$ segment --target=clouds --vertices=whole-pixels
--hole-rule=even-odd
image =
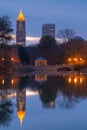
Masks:
[[[39,42],[41,38],[42,37],[36,37],[26,36],[26,46],[31,45],[37,45]],[[63,44],[63,39],[61,38],[56,38],[57,43],[61,44],[62,42]],[[16,35],[12,35],[13,39],[13,40],[12,44],[16,43]]]

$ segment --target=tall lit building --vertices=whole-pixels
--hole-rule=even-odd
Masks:
[[[49,35],[55,37],[55,24],[43,24],[42,27],[42,36]]]
[[[19,45],[24,45],[25,47],[26,41],[26,37],[25,24],[25,18],[21,9],[17,18],[16,29],[16,43]]]

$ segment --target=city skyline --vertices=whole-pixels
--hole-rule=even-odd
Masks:
[[[74,30],[76,33],[76,35],[81,36],[86,39],[87,39],[87,31],[86,27],[87,19],[84,14],[85,14],[87,6],[87,1],[85,0],[76,0],[78,1],[72,0],[74,1],[68,0],[53,0],[51,1],[49,0],[45,3],[44,1],[40,0],[38,2],[33,0],[32,1],[26,0],[26,3],[24,0],[20,1],[15,0],[9,1],[11,0],[5,1],[1,0],[0,3],[1,16],[3,15],[7,15],[11,17],[12,25],[13,23],[14,32],[16,35],[16,19],[19,12],[20,8],[22,9],[26,19],[26,35],[28,36],[37,37],[41,37],[42,29],[41,30],[42,24],[49,23],[54,23],[56,26],[56,36],[58,32],[61,29],[69,28]]]

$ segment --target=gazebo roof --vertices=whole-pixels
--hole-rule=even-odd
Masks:
[[[47,60],[43,57],[39,57],[35,60]]]

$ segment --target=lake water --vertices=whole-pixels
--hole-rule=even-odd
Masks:
[[[19,76],[15,76],[14,74],[10,75],[6,73],[5,75],[5,73],[0,76],[0,130],[87,130],[87,75],[85,74],[80,73],[66,74],[52,75],[42,74],[38,74],[26,76],[24,75],[19,78]]]

